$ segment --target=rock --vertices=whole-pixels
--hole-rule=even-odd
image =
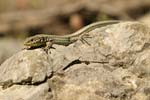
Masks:
[[[150,88],[149,76],[149,43],[150,31],[149,27],[137,22],[126,22],[122,23],[105,27],[96,29],[89,33],[92,38],[87,40],[91,45],[84,44],[80,41],[78,41],[74,44],[69,45],[68,47],[63,50],[56,46],[56,50],[52,51],[51,58],[56,59],[57,63],[59,60],[65,66],[65,60],[72,59],[72,63],[63,69],[64,73],[64,76],[56,76],[49,80],[48,82],[53,91],[55,95],[55,99],[60,100],[123,100],[121,99],[128,100],[139,100],[138,97],[149,100],[149,94],[150,92],[146,93],[140,91],[142,90]],[[144,76],[141,78],[138,76],[143,74],[140,73],[144,73]],[[55,65],[60,66],[60,63]]]
[[[48,57],[46,53],[42,50],[39,49],[35,50],[24,50],[16,54],[5,61],[0,67],[1,72],[0,73],[0,82],[3,87],[7,87],[11,85],[12,84],[36,84],[45,81],[46,78],[51,76],[52,72],[50,63],[48,61]]]
[[[89,43],[84,43],[80,40],[68,46],[53,45],[54,49],[50,49],[48,55],[41,49],[28,50],[24,50],[18,53],[5,61],[0,67],[0,83],[1,81],[0,99],[5,100],[10,100],[10,98],[14,100],[21,100],[19,99],[28,100],[80,100],[143,100],[150,100],[150,75],[149,58],[150,28],[138,22],[123,22],[118,24],[110,25],[104,27],[98,28],[88,33],[92,38],[84,38]]]
[[[3,90],[1,90],[0,95],[0,100],[52,100],[49,98],[52,98],[52,94],[50,93],[48,89],[49,89],[49,87],[47,83],[42,84],[37,86],[33,86],[25,85],[24,86],[18,85],[14,85],[11,87],[7,89]]]

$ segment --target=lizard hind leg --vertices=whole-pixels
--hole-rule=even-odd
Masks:
[[[85,43],[89,45],[90,47],[91,44],[84,38],[93,38],[89,36],[90,35],[85,34],[81,36],[80,37],[80,41],[83,43]]]

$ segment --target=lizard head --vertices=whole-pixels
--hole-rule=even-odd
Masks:
[[[34,48],[39,47],[47,44],[44,42],[44,38],[37,35],[34,36],[30,37],[25,40],[24,43],[25,48]]]

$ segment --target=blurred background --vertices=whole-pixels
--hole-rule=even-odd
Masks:
[[[6,59],[11,56],[15,53],[19,51],[23,48],[23,42],[25,38],[33,35],[40,34],[50,34],[61,35],[70,34],[89,24],[97,21],[110,20],[123,20],[140,21],[150,26],[150,0],[0,0],[0,64]]]

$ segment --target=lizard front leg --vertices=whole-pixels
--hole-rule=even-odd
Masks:
[[[45,52],[48,53],[48,51],[50,48],[54,48],[52,47],[53,43],[53,40],[49,40],[51,41],[46,42],[46,47],[44,49]]]

